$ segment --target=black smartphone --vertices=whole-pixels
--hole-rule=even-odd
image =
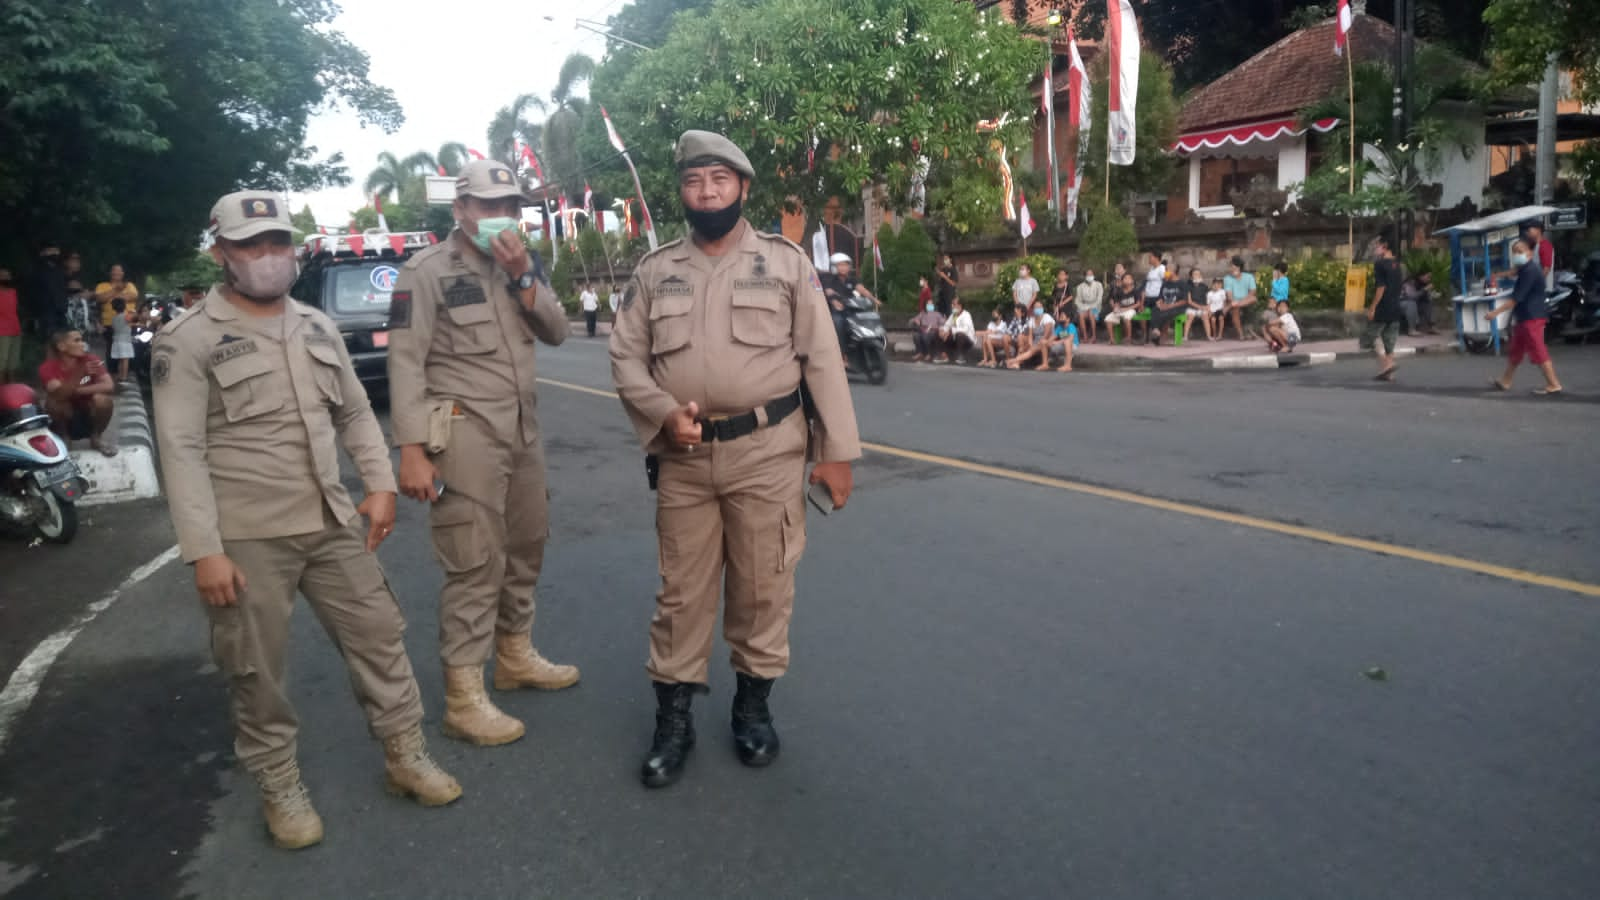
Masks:
[[[825,482],[819,482],[811,485],[807,492],[807,498],[816,509],[824,515],[830,515],[836,510],[831,494],[831,490]]]

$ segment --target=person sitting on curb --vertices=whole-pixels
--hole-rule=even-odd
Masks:
[[[1055,321],[1045,311],[1043,302],[1037,299],[1032,304],[1031,322],[1026,325],[1019,352],[1007,363],[1007,368],[1020,369],[1022,364],[1036,358],[1038,359],[1038,370],[1048,370],[1048,352],[1054,332]]]
[[[1279,300],[1276,305],[1276,316],[1264,326],[1265,335],[1268,345],[1268,349],[1273,352],[1292,352],[1295,346],[1300,342],[1301,336],[1300,328],[1290,311],[1288,300]]]
[[[1224,288],[1228,295],[1228,301],[1224,309],[1224,316],[1232,320],[1238,340],[1242,341],[1247,338],[1243,324],[1243,312],[1257,302],[1257,284],[1254,275],[1245,271],[1245,259],[1241,256],[1234,256],[1231,261],[1230,272],[1223,279]]]
[[[1430,335],[1437,333],[1432,317],[1432,273],[1424,271],[1403,283],[1401,297],[1402,312],[1407,322],[1408,333]]]
[[[38,375],[46,394],[46,408],[51,420],[51,429],[65,441],[89,439],[91,447],[110,458],[119,452],[105,443],[104,435],[113,414],[115,384],[103,361],[88,350],[82,333],[73,329],[55,332],[51,337],[47,359],[39,366]]]
[[[1173,322],[1188,309],[1187,288],[1179,282],[1176,270],[1167,270],[1160,294],[1152,310],[1147,330],[1147,344],[1159,346],[1161,337],[1171,332]]]
[[[1064,268],[1056,272],[1055,284],[1052,290],[1048,311],[1054,319],[1072,318],[1072,312],[1070,308],[1073,298],[1073,293],[1069,285],[1069,272]]]
[[[1046,357],[1041,363],[1041,370],[1049,365],[1058,356],[1062,361],[1054,367],[1053,371],[1064,372],[1071,371],[1073,358],[1079,332],[1076,325],[1068,318],[1058,318],[1055,322],[1052,336],[1048,344]]]
[[[1077,286],[1074,297],[1079,334],[1087,333],[1089,342],[1094,343],[1097,339],[1097,324],[1104,301],[1104,286],[1096,281],[1095,272],[1089,268],[1085,273],[1084,280]]]
[[[1136,288],[1132,273],[1124,273],[1119,281],[1111,286],[1111,307],[1104,319],[1111,343],[1116,344],[1116,325],[1122,325],[1126,333],[1125,342],[1132,343],[1131,322],[1142,308],[1143,298]]]
[[[910,320],[913,330],[913,338],[916,354],[911,361],[916,362],[932,361],[942,347],[940,331],[945,325],[945,317],[938,312],[934,301],[930,298],[924,303],[922,311]]]
[[[982,345],[983,356],[978,366],[992,368],[997,366],[1004,357],[1011,337],[1011,333],[1007,319],[1003,316],[1001,308],[997,306],[992,310],[990,322],[983,336]]]
[[[1223,337],[1226,321],[1226,312],[1228,294],[1221,277],[1212,279],[1210,290],[1205,295],[1206,304],[1207,336],[1210,341],[1220,341]]]
[[[965,308],[964,302],[958,297],[954,297],[951,316],[940,330],[939,336],[946,359],[953,363],[965,363],[967,354],[975,344],[976,338],[972,316]]]

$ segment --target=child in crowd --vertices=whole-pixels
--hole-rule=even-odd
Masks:
[[[1301,334],[1298,324],[1290,312],[1288,300],[1277,300],[1276,305],[1276,317],[1264,327],[1269,347],[1273,352],[1289,352],[1300,342]]]
[[[991,319],[981,341],[983,356],[979,366],[995,368],[1006,351],[1010,336],[1008,325],[999,308],[992,309]]]
[[[1206,328],[1208,340],[1217,341],[1222,340],[1226,317],[1226,309],[1228,301],[1228,295],[1222,278],[1214,278],[1211,283],[1211,288],[1206,296],[1207,310],[1206,319],[1207,323]]]
[[[131,319],[126,300],[122,298],[112,300],[113,316],[110,327],[111,336],[110,357],[117,367],[116,382],[121,383],[128,381],[130,364],[134,354]]]
[[[1061,365],[1055,367],[1053,371],[1064,372],[1071,371],[1075,347],[1077,346],[1079,332],[1077,326],[1068,318],[1058,318],[1055,323],[1054,330],[1045,360],[1041,364],[1041,368],[1048,366],[1050,359],[1060,355],[1062,359]]]
[[[1208,339],[1210,339],[1212,332],[1206,296],[1207,286],[1199,269],[1191,268],[1189,282],[1186,286],[1184,296],[1186,317],[1183,337],[1184,341],[1188,342],[1194,323],[1198,320],[1202,325]]]

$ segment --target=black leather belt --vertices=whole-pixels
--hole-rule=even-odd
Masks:
[[[757,410],[731,416],[708,417],[701,422],[702,440],[708,443],[715,440],[730,441],[752,434],[761,426]],[[798,389],[790,394],[771,401],[764,405],[767,426],[776,425],[803,405],[801,393]]]

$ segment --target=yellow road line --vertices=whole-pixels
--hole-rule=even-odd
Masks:
[[[1296,525],[1180,502],[1160,499],[1124,490],[1103,487],[1067,479],[1021,472],[944,456],[879,444],[862,442],[866,451],[978,474],[1046,487],[1302,539],[1474,573],[1510,581],[1600,598],[1600,585],[1573,580],[1385,542],[1347,536],[1325,530]],[[540,378],[544,384],[615,400],[616,393],[566,382]]]

